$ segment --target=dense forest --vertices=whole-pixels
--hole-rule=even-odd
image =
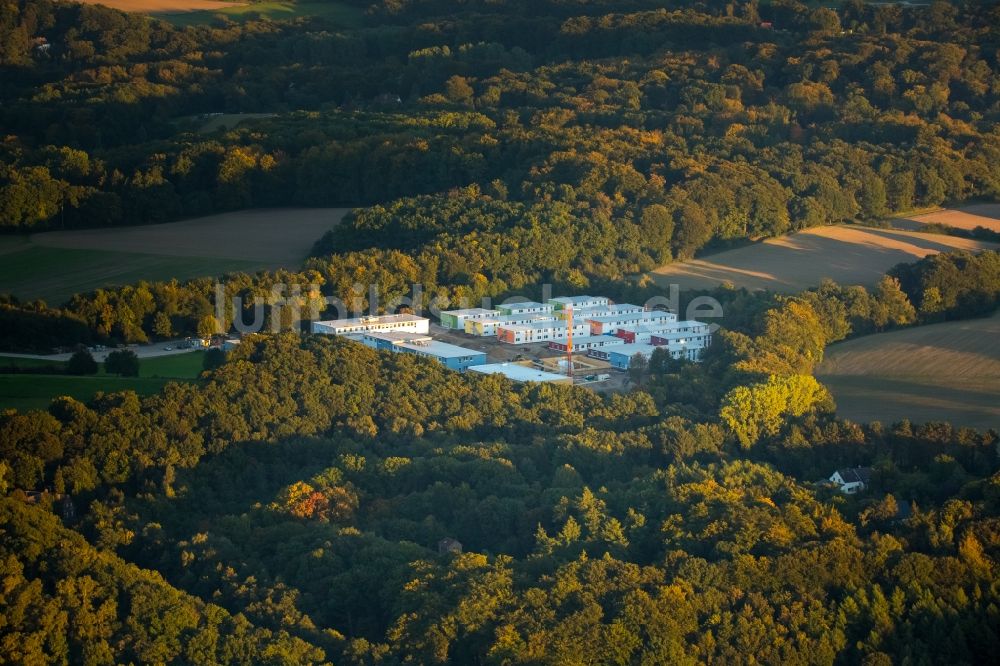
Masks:
[[[935,423],[857,424],[837,419],[832,397],[812,375],[828,344],[859,334],[989,314],[1000,304],[1000,253],[944,254],[896,267],[872,289],[828,282],[794,296],[715,289],[727,315],[703,364],[677,361],[659,353],[630,369],[631,391],[602,395],[578,387],[512,383],[500,377],[462,375],[415,356],[383,353],[343,340],[284,332],[247,337],[220,367],[151,396],[100,393],[87,403],[60,396],[44,411],[0,411],[0,663],[366,664],[989,663],[1000,649],[1000,435]],[[362,205],[318,242],[302,269],[222,277],[224,299],[262,297],[269,325],[295,330],[274,285],[301,286],[295,305],[320,312],[327,297],[346,298],[356,284],[376,284],[382,303],[423,284],[426,303],[454,304],[535,291],[542,282],[641,303],[661,290],[634,275],[699,250],[809,227],[1000,193],[1000,8],[995,4],[874,5],[852,0],[835,10],[783,0],[768,3],[620,0],[358,0],[360,26],[320,18],[226,20],[186,27],[97,7],[39,0],[0,0],[0,223],[7,232],[148,223],[252,206]],[[0,295],[0,348],[44,349],[76,343],[141,341],[231,328],[215,318],[216,279],[132,284],[83,294],[54,306]],[[837,468],[871,466],[868,491],[848,497],[824,482]],[[205,130],[206,113],[266,113],[233,129]]]
[[[786,0],[767,4],[633,1],[526,2],[381,2],[368,7],[364,26],[348,30],[311,17],[286,22],[246,21],[182,28],[97,7],[32,0],[6,0],[0,30],[2,153],[0,179],[0,221],[18,229],[143,223],[255,205],[373,203],[476,184],[520,205],[561,204],[572,217],[639,226],[646,207],[663,204],[677,220],[672,234],[628,253],[631,262],[688,254],[708,241],[779,234],[792,229],[997,193],[998,36],[996,4],[937,2],[925,9],[847,2],[839,13]],[[198,132],[200,114],[251,112],[277,114],[231,131]]]
[[[887,663],[984,662],[1000,647],[998,436],[937,423],[861,426],[836,419],[828,392],[810,375],[828,343],[858,333],[935,318],[970,316],[995,308],[1000,292],[1000,255],[940,256],[898,268],[872,291],[829,283],[794,297],[734,292],[726,325],[704,364],[677,361],[656,353],[647,367],[631,369],[637,390],[604,396],[577,387],[513,383],[496,376],[463,376],[425,359],[377,351],[340,339],[292,334],[250,336],[198,385],[171,385],[159,396],[100,395],[88,404],[60,397],[44,412],[0,414],[0,498],[6,652],[16,661],[231,663],[623,663],[704,662]],[[822,482],[836,468],[858,465],[874,467],[870,491],[850,499]],[[899,285],[914,279],[930,294],[915,309]],[[438,552],[442,539],[458,539],[464,552]],[[21,491],[47,487],[52,494],[28,497]]]
[[[251,206],[366,204],[316,244],[316,256],[301,272],[227,278],[226,296],[269,298],[272,284],[307,285],[302,306],[322,309],[318,296],[346,298],[353,284],[378,284],[383,303],[420,282],[428,300],[454,305],[519,292],[545,281],[566,289],[617,288],[623,279],[702,249],[840,221],[881,219],[886,213],[998,194],[1000,9],[989,3],[904,8],[849,2],[838,12],[792,2],[712,4],[629,1],[525,2],[365,2],[363,25],[347,28],[322,19],[224,21],[184,28],[95,6],[8,0],[0,27],[1,67],[0,223],[14,230],[145,223]],[[7,297],[0,314],[26,332],[66,326],[73,340],[137,341],[229,327],[230,321],[212,321],[213,284],[206,282],[144,284],[80,295],[67,304],[21,304]],[[205,113],[270,113],[231,130],[200,131]],[[47,335],[11,335],[15,347],[44,348],[53,344]]]

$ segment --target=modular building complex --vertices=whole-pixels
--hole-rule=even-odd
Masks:
[[[434,359],[451,369],[460,371],[486,362],[486,353],[438,341],[429,336],[429,319],[409,314],[391,314],[393,315],[369,316],[356,318],[313,322],[311,328],[313,333],[348,337],[377,349],[416,355]]]
[[[711,344],[710,325],[695,321],[686,320],[682,321],[639,327],[632,329],[620,329],[613,334],[623,339],[628,343],[655,344],[666,344],[679,341],[706,347]]]
[[[392,314],[388,315],[374,315],[355,318],[311,322],[311,333],[330,335],[356,335],[371,332],[378,332],[397,331],[428,334],[429,330],[429,319],[410,314]]]
[[[651,334],[649,343],[655,345],[670,345],[677,344],[703,348],[710,346],[711,340],[710,325],[695,321],[677,322],[677,327]]]
[[[507,326],[516,326],[529,324],[539,322],[553,322],[554,318],[548,315],[530,314],[520,314],[473,320],[466,320],[465,325],[465,332],[472,335],[481,336],[497,336],[500,328]]]
[[[615,336],[603,335],[599,336],[585,335],[578,337],[574,335],[571,345],[567,339],[549,342],[549,348],[556,351],[565,352],[569,351],[578,352],[585,352],[591,349],[597,349],[609,346],[626,344],[626,342],[623,338]]]
[[[703,352],[711,343],[711,330],[708,325],[697,321],[679,321],[676,314],[627,303],[615,304],[605,297],[587,295],[550,298],[546,303],[523,301],[499,305],[495,310],[479,308],[441,312],[441,320],[443,327],[464,331],[470,335],[495,337],[498,342],[511,345],[542,343],[555,352],[584,354],[620,370],[627,370],[638,354],[649,359],[656,349],[662,349],[673,359],[701,360]],[[464,365],[475,372],[500,373],[518,381],[569,381],[569,375],[561,375],[558,368],[547,368],[548,372],[520,363],[490,364],[477,360],[475,365]],[[536,362],[544,364],[553,359],[540,359]],[[413,341],[403,344],[421,344]],[[566,369],[571,361],[566,359]]]
[[[440,322],[442,327],[454,330],[466,331],[466,321],[472,321],[488,319],[495,319],[501,316],[501,311],[482,308],[465,309],[440,312]]]
[[[551,304],[556,311],[563,310],[570,307],[574,310],[605,307],[610,305],[610,300],[605,297],[581,296],[573,296],[569,297],[558,297],[548,299],[548,303]]]
[[[497,308],[501,314],[506,316],[515,315],[520,315],[541,314],[550,316],[554,308],[553,304],[546,304],[530,301],[518,302],[498,305]]]
[[[486,353],[434,340],[428,341],[405,342],[395,346],[398,351],[435,359],[450,369],[460,371],[486,364]]]
[[[590,325],[592,335],[614,334],[619,330],[630,330],[641,327],[647,327],[653,325],[669,324],[677,321],[677,316],[673,313],[661,311],[644,311],[639,313],[619,314],[614,314],[599,316],[588,316],[586,320]]]
[[[592,358],[606,361],[613,367],[623,370],[628,369],[634,356],[640,354],[649,360],[656,349],[663,349],[671,358],[695,361],[701,360],[704,348],[697,345],[675,342],[661,344],[627,343],[590,349],[587,353]]]
[[[637,355],[643,355],[648,361],[656,347],[652,345],[644,344],[626,344],[608,347],[596,350],[592,350],[588,355],[601,360],[605,360],[613,367],[622,370],[626,370],[630,367],[633,357]]]
[[[450,369],[461,371],[473,366],[481,365],[486,363],[486,353],[438,341],[429,336],[420,334],[411,334],[397,331],[365,333],[361,340],[366,345],[382,350],[386,350],[401,353],[408,353],[437,360]]]
[[[510,344],[523,344],[535,342],[547,342],[553,340],[564,340],[568,338],[571,330],[573,335],[589,335],[589,328],[586,322],[574,323],[571,329],[566,320],[550,320],[518,325],[503,325],[497,328],[497,340]]]
[[[625,303],[627,304],[615,304],[580,308],[564,309],[555,311],[555,316],[562,318],[568,318],[571,311],[573,319],[585,320],[596,317],[601,317],[617,315],[633,315],[642,313],[647,311],[644,307]]]

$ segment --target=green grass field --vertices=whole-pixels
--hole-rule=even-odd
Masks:
[[[105,374],[102,367],[97,375],[87,376],[13,374],[0,374],[0,410],[12,408],[22,411],[47,408],[52,399],[59,396],[67,395],[84,402],[91,399],[97,392],[133,391],[141,395],[157,394],[167,383],[196,380],[202,370],[203,350],[189,353],[141,359],[139,377],[121,377]],[[64,366],[65,362],[17,358],[0,356],[0,367],[23,367]]]
[[[22,300],[44,299],[50,306],[59,307],[75,293],[91,291],[98,288],[135,283],[142,280],[150,281],[176,279],[182,280],[206,276],[214,276],[237,271],[254,271],[261,268],[259,263],[250,261],[196,257],[182,257],[89,249],[73,249],[50,247],[24,243],[23,248],[5,252],[0,249],[0,292],[12,293]],[[10,239],[0,239],[0,248],[10,245]]]
[[[140,362],[140,378],[172,378],[193,379],[198,377],[202,371],[204,352],[200,350],[187,353],[143,359]]]
[[[307,1],[303,2],[285,1],[274,1],[240,5],[214,10],[156,14],[155,15],[177,26],[201,25],[209,23],[221,15],[235,21],[245,20],[255,15],[272,20],[285,20],[309,16],[324,18],[342,27],[349,28],[360,26],[363,14],[357,8],[334,2]]]
[[[62,361],[54,361],[31,358],[24,358],[4,356],[0,356],[0,368],[27,368],[50,367],[56,367],[61,368],[67,364]]]
[[[97,392],[111,392],[131,390],[141,395],[157,394],[166,384],[180,380],[164,378],[124,378],[102,375],[86,377],[76,377],[53,375],[0,375],[0,409],[13,408],[23,412],[34,409],[45,410],[53,398],[60,396],[69,396],[84,402],[92,399]]]

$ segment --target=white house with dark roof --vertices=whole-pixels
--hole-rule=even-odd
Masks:
[[[837,470],[828,480],[839,487],[840,492],[847,494],[855,494],[864,491],[870,482],[871,468],[865,467],[859,467],[855,468],[848,468]]]

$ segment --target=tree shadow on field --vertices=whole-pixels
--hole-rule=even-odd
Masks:
[[[921,249],[927,250],[927,254],[955,251],[957,249],[954,245],[928,238],[926,234],[919,236],[907,233],[902,233],[897,231],[873,228],[867,228],[866,232],[886,239],[896,241],[902,241]],[[1000,247],[996,244],[982,241],[972,241],[982,243],[984,247]]]
[[[684,288],[711,288],[727,281],[750,290],[767,290],[789,293],[817,286],[827,277],[843,285],[874,286],[885,272],[897,264],[914,262],[930,254],[953,251],[958,248],[938,240],[896,231],[846,226],[830,231],[821,228],[797,232],[781,238],[702,257],[676,266],[665,266],[661,272],[650,274],[660,284],[679,283]],[[846,238],[838,238],[839,229],[843,229]],[[984,242],[981,247],[1000,247]]]
[[[827,347],[828,352],[847,353],[861,353],[872,352],[867,346],[875,336],[886,345],[893,344],[913,347],[913,354],[934,353],[923,351],[929,348],[975,356],[987,364],[1000,364],[1000,347],[994,342],[1000,339],[1000,310],[982,317],[951,321],[874,333],[834,343]],[[966,336],[975,336],[979,350],[971,349],[969,344],[962,339]]]
[[[922,383],[913,381],[856,376],[833,375],[817,377],[821,382],[828,386],[838,406],[838,413],[853,420],[890,422],[906,419],[916,423],[940,420],[952,421],[956,426],[968,426],[983,429],[1000,427],[1000,403],[995,392],[987,390],[979,391]]]

